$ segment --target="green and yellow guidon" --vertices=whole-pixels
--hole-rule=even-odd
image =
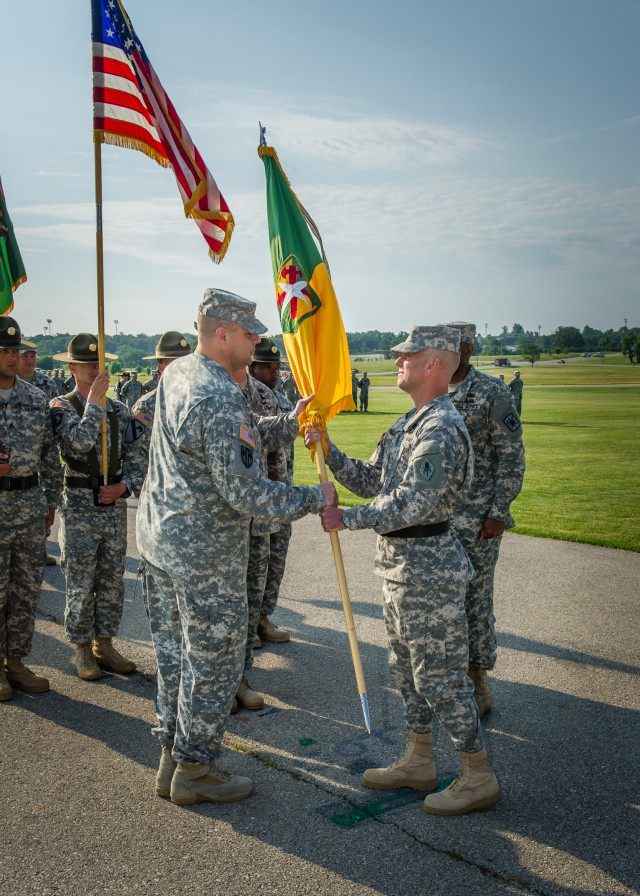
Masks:
[[[353,410],[350,361],[346,336],[337,300],[325,260],[312,234],[320,241],[317,229],[297,199],[283,171],[276,153],[272,147],[261,145],[258,150],[265,166],[267,193],[267,210],[272,266],[278,310],[287,358],[301,395],[316,395],[306,411],[317,414],[325,421],[343,410]]]

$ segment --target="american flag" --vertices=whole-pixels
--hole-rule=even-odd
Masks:
[[[224,257],[234,226],[233,217],[224,199],[159,80],[137,36],[120,0],[92,0],[93,88],[93,111],[94,141],[140,150],[163,166],[173,169],[184,205],[185,215],[195,220],[209,247],[209,254],[217,263]]]

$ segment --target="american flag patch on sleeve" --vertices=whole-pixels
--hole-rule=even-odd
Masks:
[[[241,424],[239,428],[239,436],[240,440],[251,447],[255,449],[256,445],[255,438],[253,434],[245,425]]]

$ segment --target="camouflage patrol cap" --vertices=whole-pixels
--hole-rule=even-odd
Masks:
[[[456,328],[445,326],[412,326],[409,333],[407,340],[391,348],[390,351],[396,354],[416,353],[428,349],[434,349],[456,353],[459,353],[460,339],[460,331]]]
[[[199,314],[212,317],[235,322],[248,331],[256,335],[261,335],[267,331],[267,327],[262,324],[255,316],[256,304],[233,293],[218,289],[210,288],[205,291],[203,300],[199,307]]]
[[[89,333],[79,333],[71,339],[68,345],[68,352],[57,354],[53,356],[54,360],[63,361],[69,363],[99,363],[98,342],[97,337]],[[105,360],[116,360],[118,356],[110,353],[105,353]]]
[[[155,354],[150,356],[145,356],[142,360],[157,360],[172,359],[184,356],[191,353],[191,349],[189,344],[182,334],[176,331],[167,331],[161,337],[156,346]]]
[[[445,326],[458,329],[460,330],[460,342],[473,345],[475,341],[476,329],[476,325],[470,322],[456,321],[446,322],[437,326]]]
[[[273,362],[280,363],[281,357],[279,349],[272,339],[263,336],[259,344],[255,347],[253,361],[255,363],[271,363]]]
[[[19,325],[16,320],[8,316],[0,316],[0,347],[17,349],[21,351],[28,351],[36,349],[36,345],[28,341],[22,339],[21,331]]]

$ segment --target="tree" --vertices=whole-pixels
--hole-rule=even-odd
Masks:
[[[38,357],[37,364],[38,367],[43,370],[52,370],[54,367],[54,360],[52,356],[48,355],[43,355],[45,356]]]
[[[557,353],[576,352],[580,352],[584,350],[584,340],[582,335],[576,327],[566,326],[564,327],[558,327],[552,337],[552,349]]]
[[[538,345],[533,341],[529,341],[524,351],[519,352],[526,361],[530,362],[532,367],[541,355],[541,351]]]
[[[636,353],[637,342],[637,338],[633,333],[628,333],[623,336],[621,343],[622,354],[628,357],[631,364],[633,364],[634,360],[638,360],[638,357]]]

